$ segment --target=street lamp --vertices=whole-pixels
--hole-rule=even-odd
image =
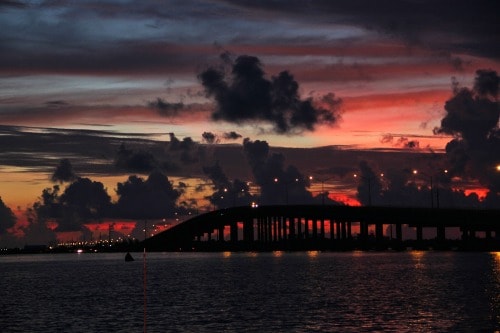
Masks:
[[[356,174],[353,174],[354,178],[360,178],[367,181],[368,185],[368,206],[371,206],[372,204],[371,186],[371,182],[374,178],[375,177],[367,176],[369,177]],[[380,177],[384,177],[384,174],[382,173],[381,172]]]
[[[288,204],[288,184],[290,184],[294,182],[299,182],[299,180],[300,179],[296,178],[294,180],[287,182],[283,182],[285,186],[285,200],[287,206]],[[279,178],[274,178],[274,181],[276,184],[279,183]]]
[[[431,208],[434,208],[434,193],[433,176],[417,170],[415,168],[412,172],[414,175],[421,174],[424,176],[429,178],[430,180],[430,186],[431,204]],[[439,186],[436,186],[436,207],[439,208]],[[448,170],[446,169],[442,171],[444,172],[442,173],[447,174],[448,172]]]
[[[329,180],[330,180],[335,177],[331,177],[329,178],[323,179],[319,179],[317,180],[321,182],[321,187],[322,201],[322,205],[326,204],[325,203],[325,198],[324,183]],[[308,178],[312,181],[313,180],[313,176],[311,176]]]
[[[420,172],[420,175],[421,174],[426,177],[429,177],[430,181],[430,188],[431,204],[431,208],[434,208],[434,204],[433,185],[433,177],[423,172]],[[418,170],[414,169],[413,172],[414,176],[415,175],[419,174],[419,172]]]

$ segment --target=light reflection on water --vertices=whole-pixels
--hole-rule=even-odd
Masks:
[[[452,332],[491,332],[500,329],[500,254],[442,252],[358,253],[297,253],[278,252],[274,253],[147,253],[147,332]],[[142,253],[135,253],[135,262],[124,262],[124,254],[85,254],[0,256],[0,309],[0,332],[139,332],[143,330],[143,268]]]

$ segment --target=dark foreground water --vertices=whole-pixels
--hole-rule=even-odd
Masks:
[[[415,252],[393,253],[320,253],[314,252],[276,253],[147,253],[147,332],[491,332],[500,331],[500,253]],[[143,253],[134,253],[135,262],[124,262],[124,254],[74,254],[0,256],[0,332],[142,332],[144,322]]]

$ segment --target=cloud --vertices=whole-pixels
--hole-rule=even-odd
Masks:
[[[407,149],[419,149],[420,147],[420,142],[417,140],[412,140],[408,139],[406,136],[400,136],[397,140],[393,134],[384,134],[380,140],[381,143],[386,144],[390,144],[396,147],[399,147]]]
[[[153,171],[146,180],[136,176],[129,176],[128,180],[122,183],[118,183],[116,192],[119,196],[116,206],[119,216],[129,218],[161,218],[172,217],[176,211],[176,202],[181,193],[173,187],[167,176],[162,173],[157,171]]]
[[[3,202],[1,196],[0,198],[0,236],[4,234],[7,230],[8,229],[14,226],[17,219],[14,214],[12,210],[7,206]]]
[[[307,189],[310,185],[310,180],[301,173],[298,168],[292,165],[285,166],[285,159],[284,155],[277,153],[269,154],[269,146],[267,142],[258,140],[254,141],[246,138],[243,143],[243,148],[253,173],[255,181],[260,187],[261,194],[260,199],[260,204],[302,204],[313,203],[314,199],[311,193]]]
[[[115,165],[117,169],[133,172],[150,172],[157,167],[159,163],[151,152],[142,150],[136,151],[126,148],[125,144],[122,143],[117,153],[115,160]]]
[[[59,163],[51,177],[52,182],[60,182],[60,183],[72,181],[76,179],[77,177],[73,170],[72,164],[71,163],[69,159],[65,158],[66,159],[61,159]]]
[[[221,57],[222,65],[210,67],[200,73],[198,77],[205,89],[206,95],[214,99],[216,103],[216,109],[212,114],[212,118],[238,124],[261,122],[271,125],[276,133],[282,134],[306,131],[314,131],[317,125],[334,125],[340,119],[340,100],[330,93],[322,97],[318,102],[311,99],[301,99],[299,95],[299,84],[288,71],[283,71],[270,79],[266,78],[260,61],[257,57],[245,55],[239,56],[233,62],[225,52]]]
[[[203,132],[202,134],[202,138],[206,143],[210,144],[217,143],[218,141],[217,135],[211,132]]]
[[[223,134],[223,138],[227,140],[236,140],[242,138],[242,135],[241,135],[234,131],[229,131],[231,132],[226,132]]]
[[[454,168],[454,172],[461,174],[467,173],[478,178],[485,185],[496,191],[500,191],[500,178],[495,168],[500,162],[500,130],[499,126],[500,112],[500,105],[498,98],[499,84],[500,80],[498,74],[491,70],[477,70],[473,88],[460,88],[454,83],[454,94],[444,105],[446,113],[441,122],[441,126],[434,129],[435,134],[443,133],[453,135],[454,139],[447,144],[446,151]]]
[[[179,111],[183,109],[184,108],[184,104],[179,102],[180,103],[171,103],[161,98],[158,98],[154,101],[148,102],[148,106],[151,108],[156,109],[160,115],[165,116],[177,116]]]
[[[23,8],[27,6],[25,3],[19,1],[9,0],[3,0],[1,1],[0,2],[0,7],[10,7]]]
[[[302,22],[328,25],[341,24],[360,27],[402,40],[408,44],[423,46],[431,49],[459,53],[487,56],[496,58],[500,58],[500,46],[496,40],[499,33],[498,17],[496,12],[497,4],[495,0],[479,0],[472,3],[466,0],[448,1],[418,0],[384,0],[380,1],[362,0],[320,0],[309,3],[305,7],[302,1],[289,1],[285,7],[273,2],[235,0],[226,2],[258,12],[260,16],[268,16],[274,19],[281,18],[295,19]]]

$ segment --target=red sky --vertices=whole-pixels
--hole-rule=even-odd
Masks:
[[[118,2],[114,1],[63,2],[14,0],[0,3],[0,124],[22,128],[33,127],[46,131],[62,129],[106,131],[120,135],[137,134],[168,141],[167,133],[201,142],[203,131],[221,136],[233,130],[244,138],[264,140],[271,146],[306,148],[333,145],[354,149],[407,148],[409,142],[418,143],[411,149],[426,152],[443,152],[451,137],[432,134],[445,115],[444,104],[452,95],[452,82],[464,87],[472,87],[477,69],[500,70],[500,51],[498,47],[498,17],[494,1],[393,1],[350,0],[302,2],[234,1],[211,0]],[[214,121],[211,116],[217,107],[215,99],[207,96],[198,76],[209,67],[221,65],[220,55],[228,51],[232,61],[243,55],[257,57],[268,80],[287,70],[298,83],[300,98],[315,101],[330,93],[343,101],[338,111],[341,117],[331,126],[314,123],[314,130],[298,130],[284,135],[274,132],[272,123],[262,119],[233,122],[226,120]],[[50,170],[12,163],[0,166],[0,197],[10,206],[24,206],[33,202],[48,182]],[[181,103],[182,107],[166,116],[150,105],[159,98],[167,104]],[[108,183],[111,190],[116,183],[114,178]],[[242,143],[238,141],[221,140],[221,143]],[[21,152],[24,147],[13,147],[14,151]]]

